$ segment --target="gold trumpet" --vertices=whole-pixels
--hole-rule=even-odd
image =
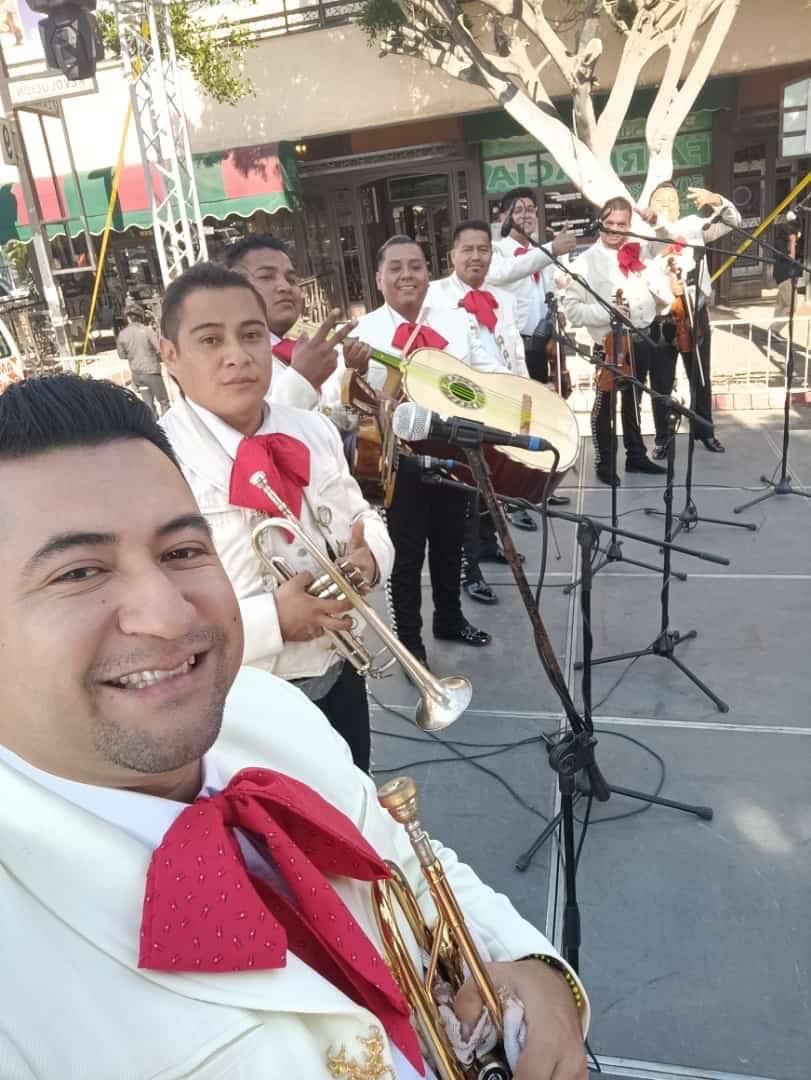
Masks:
[[[457,901],[427,833],[418,819],[419,807],[415,782],[409,777],[399,777],[384,784],[378,791],[378,801],[406,830],[423,874],[428,883],[438,915],[433,929],[426,926],[415,895],[403,873],[396,864],[388,863],[392,877],[374,884],[375,914],[390,969],[413,1010],[422,1036],[429,1047],[442,1080],[509,1080],[512,1074],[504,1059],[492,1054],[483,1055],[468,1066],[462,1065],[456,1056],[430,990],[437,974],[456,992],[465,980],[464,963],[478,989],[484,1005],[498,1033],[499,1043],[503,1038],[502,1008],[496,989],[472,939]],[[415,967],[397,921],[394,901],[401,909],[422,952],[430,957],[425,975]]]
[[[438,679],[405,648],[396,636],[365,600],[350,576],[330,559],[303,529],[297,518],[270,485],[265,473],[260,470],[251,475],[250,483],[261,490],[281,512],[282,516],[269,518],[255,527],[251,538],[252,548],[261,565],[267,568],[279,583],[290,580],[296,573],[287,561],[279,556],[268,556],[260,542],[265,530],[276,528],[291,532],[324,573],[308,587],[309,594],[324,599],[346,599],[383,642],[383,648],[375,655],[371,654],[361,639],[351,630],[325,631],[336,651],[364,677],[382,678],[396,660],[419,690],[421,699],[416,711],[416,722],[421,729],[434,732],[443,730],[455,721],[467,707],[472,697],[472,685],[465,677],[456,675]],[[377,659],[387,653],[389,657],[379,664]]]

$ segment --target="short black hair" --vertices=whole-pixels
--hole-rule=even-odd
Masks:
[[[248,289],[254,296],[267,323],[267,309],[264,299],[246,277],[230,269],[212,262],[201,262],[189,268],[170,284],[163,298],[161,317],[161,335],[177,345],[180,310],[185,299],[192,293],[199,290],[216,290],[230,288]]]
[[[466,231],[475,231],[483,233],[487,236],[488,241],[492,242],[492,235],[490,226],[486,221],[479,219],[462,220],[454,229],[452,235],[452,242],[451,246],[453,247],[461,234]]]
[[[376,266],[379,271],[387,253],[393,247],[405,245],[412,245],[418,247],[425,254],[419,242],[413,238],[405,234],[396,234],[386,240],[378,250],[376,258]]]
[[[268,249],[281,252],[289,255],[286,244],[272,235],[252,233],[244,237],[227,249],[224,255],[224,263],[227,268],[231,269],[253,251]]]
[[[537,208],[538,202],[537,194],[534,189],[527,186],[520,186],[512,189],[505,193],[502,197],[499,205],[502,212],[508,211],[518,199],[529,199]]]
[[[54,450],[72,447],[96,447],[121,439],[143,439],[151,443],[180,468],[167,436],[145,403],[133,392],[112,382],[68,373],[30,378],[11,385],[0,396],[0,461],[20,459]]]
[[[611,212],[623,210],[628,213],[630,218],[633,214],[633,208],[631,203],[625,196],[615,196],[604,203],[599,212],[598,217],[600,221],[604,221]]]

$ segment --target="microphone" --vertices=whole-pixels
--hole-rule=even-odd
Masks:
[[[722,204],[702,225],[702,231],[706,232],[711,226],[719,222],[726,224],[730,224],[730,207],[726,204]]]
[[[439,458],[428,455],[416,454],[399,454],[396,467],[398,471],[402,470],[408,472],[430,472],[438,470],[450,471],[459,465],[458,461],[448,458]]]
[[[510,433],[463,417],[453,417],[447,420],[425,408],[413,403],[405,403],[398,406],[393,415],[392,427],[395,435],[406,441],[419,441],[431,438],[437,438],[459,447],[478,447],[485,443],[495,445],[510,446],[533,451],[549,451],[556,452],[556,448],[546,440],[537,436]]]
[[[581,227],[581,235],[584,237],[590,237],[594,236],[599,232],[605,230],[601,220],[597,218],[592,218],[587,221],[585,225]]]
[[[500,232],[502,239],[509,236],[514,227],[514,223],[511,210],[501,225]]]

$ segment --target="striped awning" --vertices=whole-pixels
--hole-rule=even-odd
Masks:
[[[282,209],[294,209],[298,204],[295,159],[289,144],[271,143],[219,152],[195,155],[193,160],[196,184],[203,217],[220,221],[234,214],[248,218],[259,209],[271,214]],[[36,183],[44,220],[52,237],[67,232],[74,237],[83,231],[79,195],[74,177],[68,175],[57,178],[65,214],[51,178],[37,178]],[[152,223],[146,178],[140,165],[126,165],[122,171],[112,225],[115,230],[122,231],[133,226],[149,229]],[[112,187],[113,166],[79,174],[78,178],[91,232],[97,234],[103,231]],[[31,234],[27,212],[19,183],[0,186],[0,245],[12,239],[29,240]],[[161,190],[160,176],[152,171],[157,191]],[[69,218],[67,225],[57,221],[64,216]]]

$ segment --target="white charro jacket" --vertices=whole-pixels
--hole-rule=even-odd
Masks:
[[[167,434],[201,510],[211,525],[215,546],[239,600],[245,631],[244,663],[270,671],[288,680],[319,676],[338,659],[326,636],[307,642],[283,642],[275,599],[275,580],[262,572],[251,547],[251,532],[264,516],[261,512],[234,506],[229,503],[229,484],[233,460],[198,415],[182,398],[160,420]],[[382,584],[389,578],[395,554],[384,523],[363,497],[348,468],[337,429],[324,415],[274,404],[270,408],[268,430],[285,433],[304,442],[310,448],[310,483],[304,490],[301,525],[325,552],[327,541],[337,556],[344,554],[354,521],[363,520],[365,539],[374,556]],[[318,568],[299,544],[291,541],[278,529],[265,534],[264,548],[272,554],[283,555],[296,571],[316,572]]]
[[[151,853],[147,845],[0,762],[0,922],[3,927],[3,979],[0,996],[0,1078],[7,1080],[329,1080],[330,1076],[383,1077],[391,1063],[388,1043],[375,1017],[290,953],[284,969],[221,974],[165,974],[136,968],[145,877]],[[222,732],[210,753],[223,779],[246,766],[272,767],[305,782],[346,814],[383,857],[399,862],[417,891],[429,920],[433,909],[403,829],[378,806],[372,781],[353,766],[345,743],[300,691],[262,672],[242,668],[229,695]],[[548,941],[517,914],[507,899],[488,888],[447,849],[439,852],[465,915],[494,959],[512,959],[535,953],[556,955]],[[336,878],[335,887],[366,933],[379,945],[368,884]],[[358,1064],[354,1072],[330,1072],[326,1059],[342,1047]],[[379,1052],[376,1072],[369,1067],[371,1052]]]
[[[498,304],[496,311],[496,325],[493,332],[479,324],[475,317],[467,313],[473,332],[498,366],[493,367],[493,371],[507,371],[516,375],[528,376],[524,355],[524,346],[516,321],[516,308],[514,296],[504,289],[485,284],[481,288],[492,293]],[[426,303],[438,308],[458,309],[464,297],[471,288],[454,273],[446,277],[430,282]]]

